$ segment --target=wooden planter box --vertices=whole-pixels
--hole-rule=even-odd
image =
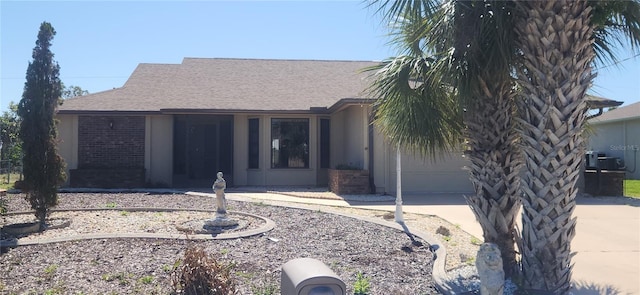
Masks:
[[[329,187],[330,191],[336,194],[370,194],[369,171],[367,170],[342,170],[328,169],[329,179]]]

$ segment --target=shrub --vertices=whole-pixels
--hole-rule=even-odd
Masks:
[[[16,182],[15,180],[13,187],[15,188],[13,189],[22,190],[24,187],[24,181],[22,180],[18,180]]]
[[[232,264],[219,263],[213,255],[207,253],[200,247],[189,247],[185,252],[184,258],[180,264],[176,263],[177,267],[175,267],[171,275],[172,285],[176,293],[190,295],[222,295],[237,294],[236,289],[235,282],[231,277]]]
[[[370,285],[369,278],[364,276],[360,271],[356,275],[356,281],[354,284],[354,295],[365,295],[369,294],[370,290]]]
[[[447,228],[443,226],[439,226],[436,231],[436,233],[445,236],[450,236],[451,234],[450,230]]]

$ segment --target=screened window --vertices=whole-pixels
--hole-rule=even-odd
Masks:
[[[309,119],[272,119],[271,124],[271,168],[309,168]]]
[[[248,152],[248,169],[259,169],[259,118],[252,118],[248,120],[249,125]]]

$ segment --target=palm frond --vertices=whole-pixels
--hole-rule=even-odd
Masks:
[[[388,0],[375,0],[369,2],[369,7],[378,6],[376,12],[382,15],[383,22],[387,22],[385,26],[389,27],[391,39],[389,45],[396,47],[398,51],[407,54],[417,56],[421,55],[425,48],[423,45],[424,37],[431,29],[428,21],[434,18],[440,9],[440,0],[398,0],[394,1]]]
[[[368,7],[377,7],[376,12],[382,15],[385,20],[392,22],[396,22],[402,18],[406,18],[407,17],[415,19],[419,17],[426,18],[430,18],[433,12],[437,10],[439,1],[435,0],[373,0],[369,2]]]
[[[409,148],[433,159],[443,151],[451,151],[459,149],[463,130],[461,111],[453,92],[452,88],[444,84],[438,72],[432,71],[432,65],[436,60],[423,57],[401,56],[366,70],[375,71],[373,75],[374,81],[369,89],[371,94],[379,98],[374,105],[374,122],[392,143],[401,145]]]
[[[511,76],[511,70],[517,56],[516,37],[513,29],[515,4],[508,1],[489,1],[485,2],[473,1],[456,3],[455,9],[456,34],[453,38],[457,40],[452,50],[451,62],[456,72],[454,75],[459,96],[465,105],[469,105],[468,100],[475,100],[484,95],[484,83],[488,83],[514,80]],[[481,81],[478,77],[484,77],[485,81]]]
[[[593,38],[594,42],[594,48],[596,52],[596,63],[602,66],[609,64],[617,64],[618,58],[614,48],[628,48],[634,53],[640,52],[640,0],[621,1],[591,0],[587,2],[593,9],[591,21],[595,26]]]

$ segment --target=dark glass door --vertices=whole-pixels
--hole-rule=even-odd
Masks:
[[[218,151],[218,142],[220,141],[218,137],[218,126],[215,124],[193,124],[190,128],[188,139],[189,156],[188,168],[189,179],[195,180],[200,179],[214,179],[216,175],[218,167],[218,160],[219,156]]]
[[[228,187],[232,185],[233,167],[233,131],[232,116],[176,116],[174,127],[174,186],[199,188],[204,187],[211,187],[218,171],[222,171]]]

